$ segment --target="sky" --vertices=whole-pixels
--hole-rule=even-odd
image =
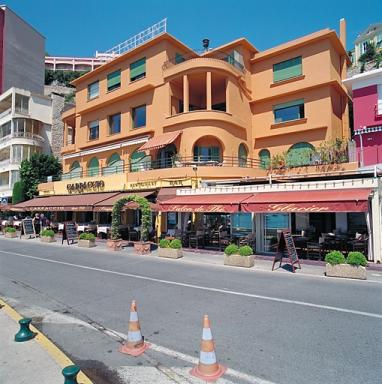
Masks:
[[[202,49],[202,38],[210,38],[210,47],[213,48],[244,36],[260,51],[276,46],[282,43],[325,28],[331,28],[338,32],[340,19],[345,18],[347,22],[347,49],[351,49],[355,39],[369,24],[382,21],[382,0],[266,0],[243,0],[239,1],[229,0],[193,0],[189,1],[179,0],[92,0],[65,0],[60,2],[53,0],[7,0],[3,2],[46,37],[46,52],[53,56],[94,56],[95,51],[104,51],[125,40],[162,19],[167,17],[167,31],[193,49]]]

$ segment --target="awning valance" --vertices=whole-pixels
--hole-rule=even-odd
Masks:
[[[166,201],[160,202],[160,210],[164,212],[192,212],[215,213],[231,213],[238,212],[240,207],[240,203],[251,196],[249,193],[245,194],[238,193],[236,194],[218,194],[210,195],[212,194],[198,195],[180,195]]]
[[[154,193],[154,191],[145,191],[137,192],[131,191],[133,192],[126,192],[118,193],[105,200],[99,202],[94,205],[94,211],[101,212],[111,212],[114,204],[117,201],[122,198],[130,196],[135,195],[142,197],[146,197]],[[131,202],[126,204],[126,208],[130,208],[135,207],[134,202]],[[127,205],[130,204],[130,207]]]
[[[174,142],[178,137],[181,133],[183,131],[178,131],[174,132],[171,132],[156,136],[148,140],[143,146],[139,148],[139,152],[140,151],[152,150],[162,148]]]
[[[372,191],[370,188],[363,189],[322,190],[303,191],[273,192],[256,193],[241,203],[241,210],[244,212],[252,212],[261,213],[266,212],[279,213],[300,212],[310,213],[319,212],[368,212],[368,198]]]
[[[17,211],[88,211],[92,211],[95,204],[110,198],[118,194],[118,192],[107,192],[103,193],[95,193],[71,195],[40,197],[36,198],[14,205],[12,210]]]

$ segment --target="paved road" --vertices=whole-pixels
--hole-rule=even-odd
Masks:
[[[197,357],[201,333],[201,316],[207,312],[211,319],[217,354],[221,363],[231,368],[225,383],[258,383],[297,384],[334,383],[338,384],[381,383],[382,371],[381,359],[382,353],[382,284],[377,283],[290,275],[185,263],[180,260],[165,260],[150,256],[136,256],[128,252],[121,254],[103,251],[83,250],[73,247],[0,239],[0,293],[25,315],[33,315],[40,328],[81,366],[98,383],[134,383],[133,376],[145,375],[149,384],[158,372],[168,377],[168,383],[191,383],[187,372]],[[126,335],[129,304],[132,299],[137,299],[142,332],[154,346],[145,356],[134,359],[117,353],[121,333]],[[116,372],[127,378],[119,381]]]

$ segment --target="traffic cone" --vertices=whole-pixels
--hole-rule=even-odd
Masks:
[[[142,354],[147,349],[150,347],[150,344],[144,342],[144,339],[141,333],[136,304],[134,299],[131,304],[130,313],[130,318],[128,327],[128,331],[127,340],[119,349],[120,352],[134,356],[138,356]]]
[[[221,377],[226,371],[226,367],[222,366],[217,363],[214,347],[214,342],[212,337],[212,333],[210,327],[210,322],[208,316],[209,315],[205,315],[203,321],[203,329],[201,346],[200,357],[198,365],[189,372],[194,376],[195,376],[205,381],[214,381]]]

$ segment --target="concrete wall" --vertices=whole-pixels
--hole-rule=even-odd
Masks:
[[[44,62],[45,52],[45,38],[33,28],[8,8],[5,8],[5,21],[3,37],[3,84],[1,92],[4,92],[12,86],[38,93],[43,94],[44,78],[44,70],[45,66]]]

